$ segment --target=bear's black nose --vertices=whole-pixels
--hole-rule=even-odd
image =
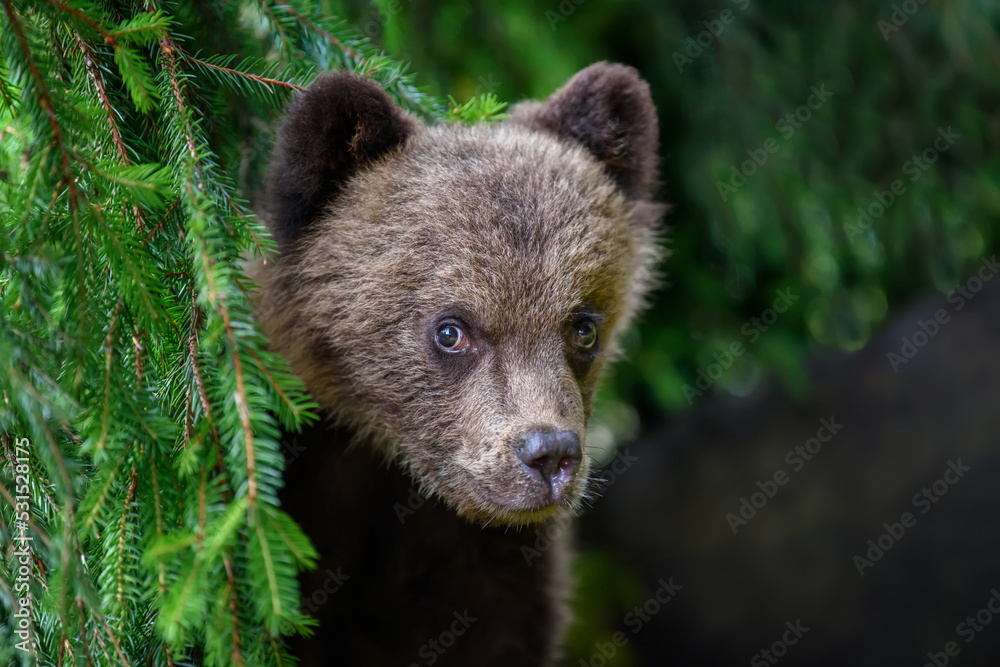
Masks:
[[[533,431],[522,435],[519,439],[518,456],[528,469],[531,476],[544,483],[551,492],[551,502],[560,503],[566,485],[572,477],[583,457],[579,437],[573,431]]]

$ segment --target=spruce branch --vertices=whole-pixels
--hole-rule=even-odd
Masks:
[[[17,40],[22,49],[23,57],[36,84],[36,93],[39,99],[39,105],[48,117],[55,145],[59,153],[69,193],[69,205],[74,211],[77,204],[77,197],[76,186],[69,153],[64,145],[62,133],[51,98],[42,76],[33,58],[21,25],[9,0],[2,0],[12,29]]]
[[[38,597],[31,621],[38,641],[38,663],[177,664],[199,657],[204,665],[283,664],[289,659],[281,635],[305,630],[310,621],[300,610],[297,571],[315,565],[315,551],[298,526],[280,510],[277,493],[284,461],[277,433],[309,423],[315,406],[284,360],[273,353],[253,320],[253,287],[242,273],[245,258],[264,256],[274,247],[226,167],[244,163],[241,142],[251,141],[255,157],[263,152],[285,100],[306,86],[319,68],[346,67],[373,77],[409,110],[433,118],[441,106],[416,88],[404,65],[385,57],[344,23],[320,15],[303,0],[248,0],[238,5],[214,4],[217,13],[171,15],[177,5],[155,0],[109,5],[78,0],[47,0],[36,5],[0,0],[0,133],[4,138],[0,205],[11,209],[0,221],[0,301],[11,315],[0,323],[0,398],[13,412],[0,411],[0,430],[31,435],[32,514],[26,524],[37,539],[31,580]],[[10,525],[11,489],[0,484],[0,531]],[[10,599],[8,573],[0,566],[0,605]],[[227,26],[226,53],[206,39]],[[247,8],[258,23],[225,22]],[[273,39],[260,40],[262,25]]]
[[[131,472],[131,478],[127,496],[124,507],[121,513],[120,534],[118,552],[117,583],[116,599],[121,607],[125,606],[124,591],[125,532],[126,528],[126,520],[131,509],[132,502],[134,501],[137,484],[137,473],[133,466]]]
[[[118,44],[114,36],[102,27],[99,22],[95,20],[82,11],[75,8],[59,0],[45,0],[50,4],[64,12],[83,22],[89,26],[103,37],[105,43],[113,47],[117,48]]]
[[[112,362],[114,335],[114,331],[124,300],[124,294],[119,299],[111,318],[105,343],[106,352],[105,367],[104,399],[101,422],[101,431],[96,448],[98,452],[103,452],[108,428],[108,421],[110,410],[112,370]],[[91,522],[87,522],[88,528]]]
[[[83,55],[87,73],[95,88],[102,105],[106,112],[113,142],[117,151],[122,164],[128,166],[132,164],[129,158],[127,149],[121,136],[115,116],[114,109],[106,89],[103,76],[96,62],[93,51],[87,43],[80,37],[79,33],[74,31],[75,40]],[[133,204],[132,209],[140,229],[145,228],[145,220],[143,212],[137,204]]]
[[[272,85],[296,91],[304,91],[306,87],[290,81],[285,81],[251,73],[244,70],[258,59],[246,61],[237,68],[232,68],[210,60],[203,60],[193,56],[184,54],[185,60],[197,66],[233,77],[240,77],[265,86],[269,92],[273,92]],[[234,60],[232,56],[219,58],[223,61],[229,61]],[[224,83],[230,80],[225,77],[219,77],[216,79]]]
[[[291,43],[288,38],[283,25],[270,7],[266,0],[258,0],[258,5],[266,17],[269,25],[273,27],[275,31],[278,44],[282,46],[285,51],[290,51],[290,55],[300,61],[305,61],[305,56],[298,51],[290,50]]]
[[[358,53],[349,48],[345,43],[333,35],[308,17],[304,15],[294,8],[288,0],[276,0],[277,4],[283,7],[303,25],[308,29],[323,37],[327,41],[341,51],[357,64],[364,62],[364,58]]]
[[[245,664],[242,657],[239,633],[239,628],[238,613],[239,601],[231,557],[227,557],[223,559],[227,577],[227,587],[228,599],[232,625],[232,640],[233,646],[231,656],[231,663],[235,666]]]
[[[109,128],[111,132],[113,141],[122,163],[126,165],[131,164],[126,147],[119,131],[114,112],[113,106],[106,90],[103,77],[97,64],[92,49],[74,30],[74,37],[84,57],[87,72],[95,88],[102,105],[107,113]]]

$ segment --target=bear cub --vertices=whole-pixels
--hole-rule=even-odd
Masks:
[[[319,405],[324,420],[295,437],[297,456],[289,461],[282,501],[320,552],[320,566],[301,579],[307,609],[320,621],[314,636],[291,640],[303,665],[549,665],[555,663],[567,617],[566,548],[562,541],[536,557],[536,530],[575,513],[586,496],[591,469],[585,432],[598,377],[616,351],[616,340],[643,304],[658,260],[657,225],[664,208],[650,200],[656,181],[658,127],[647,84],[629,67],[601,62],[582,70],[545,102],[523,102],[498,124],[424,124],[400,109],[376,83],[345,72],[323,75],[291,102],[281,126],[270,170],[264,215],[280,253],[257,267],[259,321]]]

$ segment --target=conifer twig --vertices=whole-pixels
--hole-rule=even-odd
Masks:
[[[185,60],[202,66],[208,68],[224,72],[232,75],[244,77],[265,85],[274,85],[298,91],[303,91],[307,88],[303,86],[289,82],[265,77],[247,72],[214,64],[186,54],[181,53]]]
[[[107,432],[110,409],[111,373],[113,350],[114,332],[117,320],[124,302],[124,294],[119,299],[110,321],[108,333],[105,340],[106,355],[105,364],[105,382],[101,433],[97,445],[97,451],[103,451]]]
[[[94,58],[93,52],[80,36],[78,32],[74,31],[74,35],[83,55],[87,72],[97,91],[100,100],[108,116],[108,122],[114,144],[124,165],[131,164],[115,118],[113,108],[105,87],[102,74]]]
[[[238,594],[236,586],[234,572],[231,561],[228,556],[223,559],[227,575],[228,587],[230,591],[229,603],[232,621],[233,650],[231,660],[233,665],[244,665],[241,653],[241,646],[239,636],[238,607]]]
[[[113,141],[122,163],[129,167],[132,163],[115,119],[114,110],[107,92],[101,72],[94,58],[93,52],[89,45],[82,39],[78,32],[74,31],[75,39],[83,55],[86,69],[89,77],[97,90],[98,96],[106,112]],[[144,215],[138,204],[133,204],[132,209],[141,230],[145,227]]]
[[[212,417],[210,402],[206,393],[199,365],[197,359],[198,349],[197,351],[198,339],[197,332],[200,330],[202,315],[200,307],[194,304],[193,308],[192,325],[188,343],[193,375],[195,380],[195,384],[200,402],[206,418],[214,431],[214,421]]]
[[[45,0],[49,3],[63,11],[72,15],[85,22],[103,37],[106,44],[110,45],[114,48],[118,47],[117,41],[113,35],[102,27],[99,23],[81,11],[58,0]]]
[[[256,466],[253,433],[247,401],[242,366],[233,328],[226,305],[220,300],[218,304],[228,338],[233,349],[234,373],[237,385],[237,389],[234,398],[243,427],[245,447],[247,458],[249,512],[256,506],[257,496]]]
[[[278,35],[279,42],[283,44],[288,44],[288,39],[284,29],[277,17],[273,12],[266,0],[258,0],[258,3],[263,10],[268,16]],[[293,55],[299,60],[303,60],[304,56],[300,53],[294,51]]]
[[[2,0],[16,39],[21,47],[22,52],[32,77],[35,81],[40,105],[47,115],[57,148],[60,154],[62,165],[70,195],[69,200],[71,210],[75,210],[77,206],[77,191],[69,156],[64,144],[61,129],[57,119],[52,100],[40,71],[31,54],[29,46],[20,23],[9,0]]]
[[[126,520],[132,503],[134,499],[137,486],[137,473],[133,466],[131,472],[131,477],[128,492],[121,516],[117,576],[117,600],[120,605],[124,606],[125,602],[124,597],[124,561]]]
[[[185,112],[186,105],[176,70],[176,59],[175,54],[179,54],[180,50],[168,32],[158,41],[167,61],[166,67],[174,96],[175,104],[184,121],[184,130],[185,138],[195,172],[199,182],[199,188],[204,191],[204,183],[202,179],[197,150],[190,126],[190,119]]]
[[[152,229],[148,233],[143,241],[143,245],[146,246],[157,231],[161,229],[169,216],[174,210],[181,200],[181,197],[177,197],[164,214],[158,224]]]
[[[323,37],[351,58],[358,63],[364,62],[365,59],[359,54],[350,49],[348,46],[314,22],[296,10],[285,0],[275,0],[278,4],[286,8],[286,10],[294,16],[305,26]]]

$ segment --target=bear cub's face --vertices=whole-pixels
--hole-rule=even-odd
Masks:
[[[330,418],[350,428],[408,469],[418,484],[470,520],[516,525],[541,520],[564,508],[574,508],[585,492],[589,465],[585,432],[597,379],[621,332],[640,306],[658,256],[654,228],[662,208],[648,201],[655,178],[657,126],[647,87],[630,68],[602,63],[583,70],[545,103],[522,103],[501,124],[466,127],[447,125],[424,126],[400,110],[376,84],[345,72],[324,76],[292,103],[284,121],[272,166],[267,218],[281,249],[279,258],[261,269],[261,322]]]

